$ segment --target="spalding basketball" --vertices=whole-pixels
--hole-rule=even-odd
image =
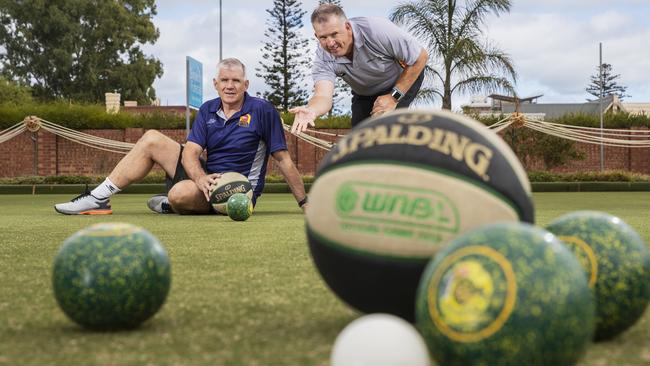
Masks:
[[[210,192],[210,202],[215,211],[222,214],[227,215],[227,202],[230,197],[231,196],[236,193],[241,193],[246,194],[252,200],[253,194],[251,184],[245,176],[236,172],[226,172],[221,175],[216,184],[211,187]]]
[[[324,281],[344,301],[356,309],[369,313],[381,312],[394,314],[413,321],[416,289],[425,265],[444,246],[459,235],[479,226],[499,221],[534,223],[534,211],[528,178],[516,156],[500,137],[483,125],[469,118],[449,112],[403,110],[367,120],[355,128],[332,149],[321,163],[310,191],[310,206],[306,213],[306,229],[312,258]]]

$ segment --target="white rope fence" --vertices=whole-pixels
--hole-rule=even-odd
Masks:
[[[517,128],[524,127],[553,136],[578,142],[616,147],[650,148],[650,130],[604,129],[560,124],[551,122],[541,121],[529,118],[522,114],[514,113],[487,127],[497,133],[511,126]],[[28,116],[22,121],[0,132],[0,143],[5,142],[27,131],[36,133],[40,128],[70,141],[84,145],[92,148],[115,153],[126,154],[132,149],[135,144],[103,138],[73,130],[35,116]],[[310,129],[306,129],[306,133],[296,134],[297,138],[316,147],[327,151],[331,150],[336,143],[316,137],[315,135],[327,136],[335,140],[346,135]],[[283,128],[289,134],[291,127],[283,123]]]
[[[6,142],[7,141],[21,134],[25,131],[27,130],[26,124],[22,123],[24,122],[20,122],[12,126],[7,129],[0,132],[0,143]]]
[[[564,125],[524,118],[524,126],[530,129],[553,136],[578,142],[602,145],[616,147],[642,147],[650,147],[650,131],[646,130],[609,130],[587,127]]]
[[[515,118],[511,118],[511,116],[508,116],[497,122],[487,127],[497,133],[507,128],[513,124],[516,120]]]
[[[74,142],[93,148],[116,153],[127,154],[132,149],[135,144],[108,139],[92,135],[79,132],[56,124],[40,118],[36,117],[41,123],[41,127],[45,130],[68,140]]]
[[[333,147],[335,143],[321,139],[309,134],[330,136],[335,138],[344,137],[346,134],[339,134],[315,130],[313,129],[306,129],[305,133],[299,133],[294,135],[299,139],[319,148],[329,151]],[[505,129],[514,123],[516,120],[508,116],[488,127],[497,133]],[[284,130],[290,133],[291,127],[283,123]]]
[[[301,132],[296,135],[297,138],[310,144],[318,148],[328,151],[334,146],[334,142],[327,141],[310,135],[306,133]],[[345,136],[341,135],[313,130],[308,129],[307,132],[314,133],[319,133],[324,135],[333,136]],[[286,132],[290,133],[291,127],[283,123],[282,122],[283,127]]]

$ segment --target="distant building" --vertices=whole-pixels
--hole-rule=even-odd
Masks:
[[[186,106],[162,106],[148,105],[146,106],[142,105],[137,106],[126,106],[122,107],[122,111],[128,113],[137,114],[158,113],[169,114],[173,114],[181,116],[184,116],[186,111]]]
[[[493,94],[488,97],[492,99],[492,105],[494,110],[502,111],[509,106],[524,105],[537,104],[537,99],[543,96],[543,94],[522,98]]]
[[[469,104],[463,105],[461,106],[463,113],[468,114],[491,113],[493,110],[493,106],[488,96],[472,96]]]
[[[120,101],[121,95],[118,93],[105,93],[105,98],[106,112],[110,114],[114,114],[119,112],[120,108]]]
[[[179,116],[185,115],[186,110],[186,106],[160,106],[160,99],[158,98],[152,101],[152,105],[138,105],[137,101],[124,101],[124,106],[120,107],[120,99],[121,97],[119,93],[105,93],[106,107],[107,113],[116,113],[120,111],[135,114],[159,113],[180,115]]]
[[[520,98],[495,94],[492,94],[488,96],[473,96],[468,104],[461,106],[462,109],[465,114],[479,114],[483,113],[494,114],[499,114],[503,113],[504,106],[520,104],[520,105],[536,103],[536,100],[543,95],[532,96],[524,98]]]
[[[539,119],[554,119],[569,114],[599,115],[601,105],[598,100],[590,102],[580,103],[537,103],[537,99],[543,95],[538,95],[525,98],[519,98],[492,94],[480,102],[474,103],[474,98],[469,104],[462,106],[464,114],[477,114],[480,116],[497,116],[503,114],[512,114],[517,110],[530,118]],[[602,108],[604,113],[611,112],[615,113],[628,111],[616,95],[611,95],[606,97],[602,98]],[[488,111],[485,106],[487,103],[491,106]]]

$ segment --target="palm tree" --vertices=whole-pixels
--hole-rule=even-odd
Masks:
[[[442,83],[442,90],[434,87],[423,87],[418,96],[419,101],[433,101],[436,96],[442,98],[442,109],[452,109],[452,94],[461,93],[502,90],[513,93],[514,89],[510,80],[516,82],[516,74],[510,56],[481,38],[484,19],[490,12],[498,16],[501,12],[510,12],[511,0],[468,0],[460,2],[456,0],[417,0],[401,4],[394,8],[390,17],[393,22],[404,26],[424,43],[435,66],[427,65],[425,73],[429,86],[431,81]]]

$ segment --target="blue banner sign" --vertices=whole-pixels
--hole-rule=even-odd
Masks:
[[[187,106],[199,109],[202,103],[202,63],[188,56],[186,58],[187,84]]]

